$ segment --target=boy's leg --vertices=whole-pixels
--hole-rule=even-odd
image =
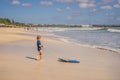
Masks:
[[[40,57],[40,61],[42,58],[42,50],[40,50],[40,55],[39,53]]]

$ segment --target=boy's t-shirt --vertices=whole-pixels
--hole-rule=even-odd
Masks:
[[[41,41],[39,40],[37,40],[37,47],[39,52],[41,49],[40,44],[41,46]]]

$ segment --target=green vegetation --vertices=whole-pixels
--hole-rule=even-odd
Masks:
[[[13,20],[11,20],[7,18],[0,18],[0,24],[8,25],[19,26],[28,26],[24,23],[16,22]]]
[[[0,18],[0,22],[1,24],[10,25],[12,22],[10,19],[4,18]]]

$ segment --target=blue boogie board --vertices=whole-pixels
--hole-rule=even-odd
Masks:
[[[80,63],[80,61],[76,60],[70,59],[58,58],[58,61],[63,62],[76,63]]]

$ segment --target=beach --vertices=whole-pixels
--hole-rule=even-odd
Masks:
[[[42,32],[33,31],[29,30],[30,31],[25,30],[22,28],[0,28],[0,80],[120,80],[120,54],[112,51],[101,49],[94,48],[90,47],[82,46],[76,44],[63,41],[56,38],[55,37],[53,38],[54,35]],[[38,53],[37,51],[36,44],[36,35],[38,35],[38,34],[42,36],[42,42],[44,46],[43,49],[43,60],[41,61],[36,60],[28,58],[28,57],[35,58]],[[58,58],[63,58],[80,60],[80,63],[66,63],[60,62],[59,63]]]

